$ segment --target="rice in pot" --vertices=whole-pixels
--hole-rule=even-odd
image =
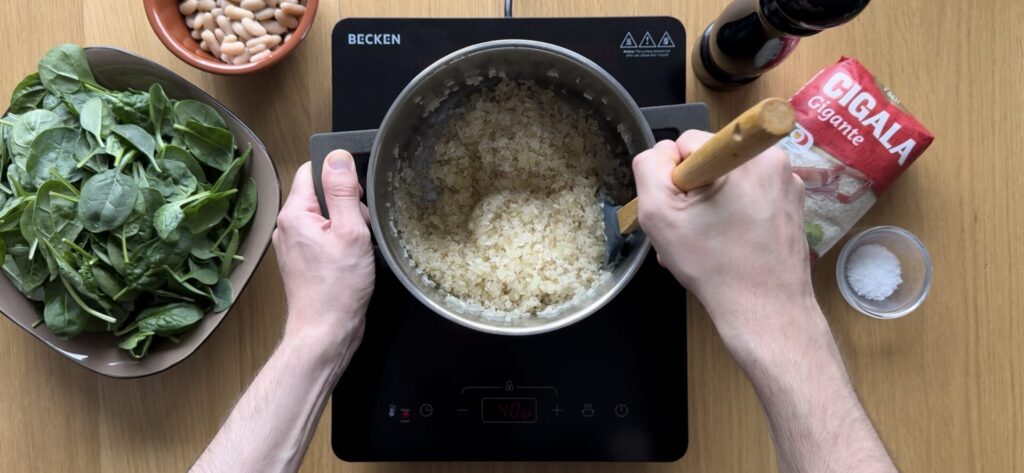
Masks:
[[[522,317],[553,315],[556,307],[578,299],[609,274],[601,266],[606,252],[600,196],[606,195],[619,203],[627,199],[630,179],[622,149],[612,149],[602,132],[602,123],[578,107],[574,107],[556,93],[531,82],[503,80],[470,96],[453,114],[435,142],[415,154],[429,158],[430,166],[413,168],[402,162],[393,178],[395,197],[394,222],[405,250],[423,278],[484,317],[510,320]]]

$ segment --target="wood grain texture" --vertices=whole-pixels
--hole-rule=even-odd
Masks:
[[[709,103],[715,129],[766,96],[789,96],[818,70],[845,54],[859,59],[893,89],[938,138],[931,148],[864,218],[859,227],[893,223],[917,233],[931,251],[936,271],[932,293],[920,310],[902,320],[881,322],[861,316],[843,302],[834,282],[835,250],[814,266],[817,294],[836,334],[861,397],[903,471],[1024,471],[1024,292],[1022,288],[1024,201],[1024,136],[1014,126],[1024,105],[1024,4],[1016,0],[961,1],[905,0],[873,3],[857,21],[805,41],[791,58],[763,79],[737,93],[712,93],[691,80],[687,87],[689,100]],[[277,343],[282,323],[282,293],[275,258],[269,254],[231,315],[196,354],[169,372],[145,379],[121,381],[94,376],[46,348],[12,324],[0,321],[0,471],[180,471],[186,469],[213,435],[223,417]],[[329,35],[336,20],[352,16],[500,16],[504,8],[499,0],[323,0],[313,31],[293,56],[265,73],[231,79],[198,72],[173,57],[153,35],[137,0],[0,1],[0,31],[5,36],[0,73],[0,108],[6,108],[7,94],[50,46],[60,42],[115,45],[164,63],[212,93],[247,122],[267,143],[288,188],[294,171],[305,158],[309,134],[330,129]],[[691,444],[686,458],[674,464],[406,464],[352,465],[337,461],[330,449],[329,421],[321,423],[302,471],[391,472],[479,471],[520,472],[690,472],[775,471],[774,454],[757,399],[717,337],[703,310],[691,299],[688,319]],[[516,0],[516,16],[671,15],[684,20],[690,45],[727,0]]]

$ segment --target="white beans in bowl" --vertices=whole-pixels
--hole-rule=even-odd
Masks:
[[[273,51],[289,41],[306,10],[305,0],[180,0],[179,10],[186,20],[186,24],[191,30],[191,36],[199,42],[201,48],[225,63],[238,65],[250,62],[257,62],[268,57]]]

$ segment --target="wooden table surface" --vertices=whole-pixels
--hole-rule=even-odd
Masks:
[[[834,277],[836,249],[814,266],[817,294],[832,325],[862,400],[897,462],[906,471],[1024,471],[1024,291],[1022,281],[1024,218],[1024,134],[1015,126],[1024,107],[1024,5],[1018,0],[959,1],[949,0],[876,1],[853,23],[805,41],[793,57],[763,79],[735,94],[712,93],[689,80],[687,98],[710,104],[715,128],[764,96],[789,96],[818,70],[845,54],[859,59],[893,89],[938,139],[931,148],[861,221],[862,226],[895,224],[918,234],[931,252],[935,269],[932,293],[921,308],[901,321],[876,321],[860,315],[842,301]],[[274,255],[266,257],[251,286],[219,329],[192,357],[164,374],[137,380],[114,380],[95,375],[56,354],[7,320],[0,325],[0,471],[181,471],[188,467],[212,436],[229,408],[268,356],[281,334],[283,297]],[[243,118],[262,138],[277,161],[286,189],[296,168],[306,159],[309,134],[330,129],[330,32],[337,19],[356,16],[493,17],[504,11],[500,0],[322,0],[315,27],[293,57],[266,72],[236,79],[198,72],[172,56],[152,34],[139,0],[0,1],[0,32],[4,37],[0,76],[1,109],[6,108],[8,93],[50,46],[62,42],[118,46],[156,60],[203,87]],[[486,465],[489,471],[633,471],[684,472],[775,471],[774,454],[759,405],[749,385],[726,352],[699,304],[691,299],[689,317],[690,446],[686,457],[673,464],[528,464]],[[727,0],[518,0],[516,16],[673,15],[687,24],[689,45]],[[321,422],[302,471],[472,471],[486,468],[478,464],[346,464],[336,459],[330,449],[330,422]]]

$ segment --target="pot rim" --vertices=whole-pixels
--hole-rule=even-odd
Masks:
[[[602,308],[625,288],[642,265],[651,247],[651,242],[645,235],[633,261],[609,289],[575,312],[564,316],[548,319],[544,322],[523,326],[489,323],[477,316],[456,313],[425,295],[401,268],[386,238],[380,221],[376,198],[375,178],[383,144],[381,138],[397,115],[400,105],[412,99],[413,93],[426,79],[444,68],[469,56],[498,49],[532,49],[563,57],[593,71],[598,78],[624,102],[631,118],[641,129],[640,146],[646,149],[654,146],[654,136],[640,108],[625,88],[609,73],[596,63],[574,51],[552,44],[533,40],[505,39],[474,44],[448,54],[423,70],[409,82],[392,104],[381,123],[370,154],[366,181],[367,187],[366,192],[372,231],[387,265],[406,289],[418,300],[436,313],[457,324],[481,332],[500,335],[536,335],[564,328],[588,317]]]

